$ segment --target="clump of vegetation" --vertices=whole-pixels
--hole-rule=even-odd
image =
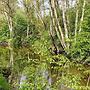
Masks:
[[[0,90],[10,90],[9,84],[8,83],[5,79],[1,73],[0,76]]]
[[[32,90],[40,90],[49,89],[55,90],[66,89],[85,90],[89,90],[90,88],[90,1],[88,0],[60,0],[62,1],[56,0],[0,0],[0,68],[1,72],[0,73],[0,90],[27,90],[25,89]],[[2,69],[5,68],[4,70]]]

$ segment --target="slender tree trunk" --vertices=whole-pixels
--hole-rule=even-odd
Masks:
[[[79,11],[78,4],[79,6],[79,0],[77,0],[76,3],[76,13],[75,26],[75,44],[76,42],[77,35],[78,23]]]
[[[43,16],[45,17],[46,16],[45,5],[45,0],[42,0],[43,4]]]
[[[61,44],[63,47],[64,49],[66,47],[64,37],[64,35],[62,31],[61,27],[59,23],[57,12],[56,7],[56,2],[53,0],[49,0],[50,4],[51,10],[53,21],[54,26],[58,37],[61,43]]]
[[[13,23],[11,15],[10,17],[5,11],[6,20],[7,18],[8,25],[10,32],[10,39],[9,43],[10,55],[10,63],[9,67],[11,67],[11,74],[9,78],[9,83],[11,83],[12,85],[13,81],[13,73],[14,61],[13,52],[14,54],[13,49]]]
[[[67,25],[68,33],[68,37],[69,37],[70,25],[69,12],[68,10],[66,13]],[[70,7],[69,0],[66,0],[66,6],[69,11]]]
[[[39,9],[33,4],[35,10],[37,14],[38,20],[39,18],[44,27],[46,30],[46,25],[42,17],[40,9]]]
[[[52,44],[53,44],[55,50],[57,51],[57,47],[55,43],[54,36],[54,29],[52,19],[53,19],[50,11],[50,35],[52,40]]]
[[[66,14],[65,16],[66,10],[66,1],[64,0],[62,2],[62,15],[64,27],[65,33],[65,38],[68,39],[68,32],[66,20]]]
[[[87,88],[89,85],[90,81],[90,77],[89,75],[87,82]]]
[[[65,36],[67,47],[68,49],[69,47],[69,43],[66,41],[69,39],[68,36],[68,31],[67,26],[66,15],[65,16],[66,12],[66,0],[63,0],[62,3],[62,15],[64,27],[65,32]]]
[[[53,7],[56,20],[56,23],[58,26],[59,31],[61,35],[61,40],[63,41],[61,41],[64,48],[66,47],[65,40],[64,39],[64,35],[61,28],[58,18],[56,7],[56,1],[54,0],[52,0],[52,5]]]
[[[29,37],[29,21],[27,19],[27,40]]]
[[[11,52],[10,57],[10,61],[12,68],[14,64],[13,55],[13,24],[12,19],[13,18],[9,17],[9,24],[8,24],[10,32],[10,40],[11,38],[10,45],[10,54]]]
[[[66,15],[67,24],[68,36],[68,51],[70,47],[70,43],[71,33],[71,24],[73,23],[70,23],[70,10],[69,12],[70,8],[70,0],[66,0],[66,6],[67,10]]]
[[[79,34],[81,31],[82,23],[84,18],[85,10],[86,0],[84,0],[83,3],[82,11],[82,15],[80,21]]]
[[[51,8],[50,11],[51,15],[51,19],[53,26],[52,25],[53,29],[55,29],[57,36],[60,42],[61,42],[61,39],[60,34],[56,25],[55,20],[54,12],[53,8],[51,4],[51,1],[50,4]]]

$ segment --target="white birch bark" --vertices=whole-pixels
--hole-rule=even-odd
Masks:
[[[68,50],[69,48],[69,43],[66,41],[69,39],[68,36],[68,30],[67,26],[66,13],[66,0],[62,0],[62,15],[64,27],[65,33],[65,37]]]
[[[64,39],[64,35],[61,28],[58,18],[57,13],[56,7],[56,3],[55,0],[50,0],[49,3],[50,1],[51,11],[54,15],[53,17],[53,21],[55,24],[54,23],[56,31],[56,32],[59,39],[64,49],[65,48],[66,48],[65,40]]]
[[[13,56],[13,41],[12,43],[13,35],[13,24],[12,19],[5,11],[6,20],[7,18],[8,25],[10,32],[10,40],[9,44],[10,52],[10,66],[13,67],[13,61],[14,63]]]
[[[66,0],[63,0],[62,3],[62,15],[64,27],[65,33],[65,38],[68,39],[68,32],[66,20],[66,14],[65,16],[66,10]]]
[[[80,27],[82,27],[82,23],[84,18],[85,10],[86,0],[84,0],[83,3],[82,11],[82,15],[80,21],[79,33],[80,33],[82,28]]]
[[[79,10],[78,6],[79,4],[79,0],[77,0],[76,3],[76,12],[75,25],[75,44],[76,42],[77,32],[78,26],[78,22],[79,14]]]

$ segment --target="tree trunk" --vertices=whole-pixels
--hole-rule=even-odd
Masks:
[[[79,34],[81,31],[82,23],[84,18],[85,10],[86,0],[84,0],[83,3],[82,11],[82,15],[80,21]]]
[[[51,11],[50,13],[50,34],[53,46],[55,50],[56,51],[57,51],[57,47],[55,43],[54,36],[54,29],[53,25]]]
[[[59,22],[56,8],[56,4],[55,0],[49,0],[50,4],[51,10],[53,21],[54,26],[59,40],[60,40],[61,44],[63,47],[64,49],[66,47],[64,38],[64,34],[63,33]]]
[[[65,33],[65,38],[68,39],[68,33],[66,21],[66,15],[65,17],[66,9],[66,4],[65,6],[66,2],[67,1],[63,0],[62,3],[62,14],[64,27]]]
[[[65,32],[65,36],[67,47],[68,49],[69,47],[69,45],[67,41],[68,39],[68,32],[66,20],[66,14],[65,16],[66,12],[66,0],[63,0],[62,3],[62,15],[64,27]]]
[[[88,88],[90,81],[90,76],[88,76],[87,85]]]
[[[11,15],[10,17],[5,11],[6,20],[7,18],[8,25],[10,32],[10,39],[9,43],[10,55],[10,63],[9,67],[11,67],[11,74],[9,78],[9,83],[12,84],[13,82],[13,71],[14,63],[13,52],[14,54],[13,49],[13,23]]]
[[[34,3],[33,5],[36,12],[36,14],[38,18],[39,20],[40,18],[40,20],[43,25],[46,31],[46,25],[42,17],[39,5],[37,4],[39,4],[37,0],[36,5],[36,7]]]
[[[27,40],[29,37],[29,23],[27,21]]]
[[[77,0],[76,3],[76,13],[75,26],[75,44],[76,42],[77,35],[78,23],[79,11],[78,4],[79,6],[79,0]]]

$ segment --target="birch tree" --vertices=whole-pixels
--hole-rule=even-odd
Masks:
[[[79,13],[79,0],[77,0],[76,3],[76,12],[75,25],[75,44],[76,42],[77,33],[78,25]]]
[[[44,27],[44,29],[46,29],[46,25],[43,19],[44,14],[43,16],[42,11],[43,13],[42,9],[41,9],[44,2],[45,1],[39,0],[35,0],[35,3],[33,3],[34,9],[36,14],[38,18],[38,21],[39,19]],[[43,3],[42,4],[42,2],[43,2]],[[45,13],[45,12],[44,11],[44,13]]]
[[[65,32],[65,36],[66,42],[69,38],[68,37],[68,30],[67,26],[66,13],[66,3],[67,5],[66,0],[62,0],[62,15],[64,27]],[[69,48],[69,44],[67,42],[67,48]]]
[[[79,34],[81,31],[82,23],[84,19],[85,12],[86,0],[83,0],[82,13],[80,21]]]
[[[11,83],[12,85],[13,81],[13,76],[14,62],[14,57],[13,44],[13,35],[14,37],[13,31],[14,29],[13,24],[14,26],[13,19],[15,11],[15,4],[16,0],[2,0],[0,1],[3,9],[2,8],[3,12],[4,16],[5,15],[7,21],[10,34],[9,44],[8,42],[9,46],[10,52],[10,62],[9,67],[11,67],[11,75],[9,79],[9,83]]]
[[[54,0],[49,0],[51,10],[52,16],[52,20],[57,34],[58,38],[59,39],[62,46],[64,49],[66,46],[64,36],[63,31],[62,33],[62,29],[59,22],[56,8],[56,1]]]

